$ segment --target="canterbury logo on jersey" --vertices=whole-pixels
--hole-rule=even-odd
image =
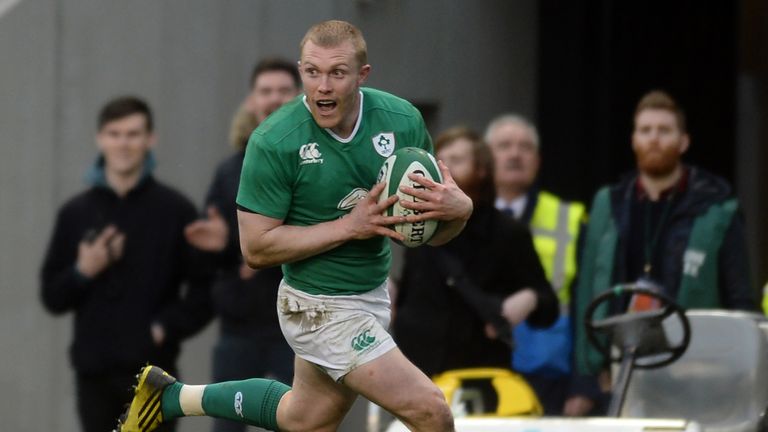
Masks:
[[[313,164],[323,164],[322,153],[318,150],[319,144],[317,143],[308,143],[301,146],[299,150],[299,156],[301,160],[300,165]]]

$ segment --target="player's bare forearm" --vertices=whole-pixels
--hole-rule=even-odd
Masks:
[[[405,218],[401,216],[382,216],[383,210],[392,205],[399,198],[395,195],[379,203],[377,198],[383,189],[383,184],[377,184],[364,200],[360,201],[352,211],[344,217],[310,226],[300,226],[284,225],[282,220],[238,210],[238,216],[241,248],[245,261],[250,267],[259,269],[301,260],[330,250],[350,240],[356,239],[360,240],[378,236],[384,236],[403,241],[403,236],[390,228],[391,225],[404,222]]]
[[[266,265],[251,267],[260,268],[298,261],[320,254],[339,246],[349,240],[342,230],[334,227],[336,221],[305,227],[283,225],[272,230],[263,236],[263,249],[256,263],[261,262]]]
[[[248,217],[240,217],[240,236],[241,250],[246,263],[252,268],[259,269],[301,260],[330,250],[348,241],[343,230],[333,227],[337,220],[310,226],[293,226],[280,224],[275,226],[262,227],[244,222]]]

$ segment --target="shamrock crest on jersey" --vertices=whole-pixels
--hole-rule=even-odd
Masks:
[[[389,157],[393,152],[395,148],[395,138],[394,133],[390,132],[381,132],[373,137],[372,140],[374,148],[377,152],[379,154],[384,157]]]

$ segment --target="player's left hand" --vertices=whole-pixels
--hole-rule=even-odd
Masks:
[[[460,189],[454,180],[447,166],[441,161],[437,162],[443,178],[443,183],[438,183],[420,175],[410,174],[409,179],[423,186],[419,189],[407,186],[401,186],[400,191],[425,201],[415,201],[401,200],[400,204],[404,207],[419,212],[406,217],[406,221],[410,223],[426,220],[442,220],[446,221],[461,220],[468,221],[473,209],[472,200]]]

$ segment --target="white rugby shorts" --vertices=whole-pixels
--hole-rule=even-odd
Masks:
[[[359,295],[334,296],[309,294],[291,287],[283,280],[279,286],[277,307],[281,330],[288,343],[299,357],[316,365],[336,381],[342,381],[344,376],[356,368],[377,358],[397,346],[387,330],[390,322],[390,300],[386,282],[377,288]]]

